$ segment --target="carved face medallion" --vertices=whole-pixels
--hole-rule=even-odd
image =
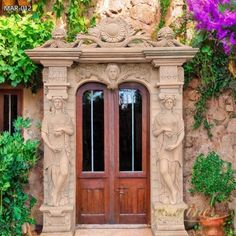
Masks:
[[[111,65],[109,68],[108,72],[108,76],[110,80],[116,80],[118,76],[119,70],[117,66],[115,65]]]

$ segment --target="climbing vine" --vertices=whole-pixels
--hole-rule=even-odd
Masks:
[[[160,20],[159,24],[157,28],[160,29],[165,25],[165,18],[168,10],[170,6],[171,0],[160,0]]]
[[[94,15],[90,20],[84,16],[91,3],[91,0],[70,0],[69,3],[69,5],[67,10],[67,14],[68,34],[68,41],[73,41],[76,35],[80,32],[86,32],[89,27],[95,25],[96,19],[96,18]]]
[[[224,52],[223,46],[218,43],[216,39],[209,39],[209,35],[205,32],[199,31],[195,36],[192,42],[192,46],[199,47],[199,51],[196,55],[194,59],[189,62],[184,66],[185,72],[185,80],[186,86],[190,80],[194,78],[200,78],[200,84],[198,90],[200,96],[198,100],[195,105],[195,111],[194,120],[195,118],[194,129],[199,128],[202,124],[207,131],[210,137],[212,136],[211,132],[212,124],[209,123],[206,117],[206,113],[208,108],[207,103],[210,99],[214,97],[218,97],[221,93],[227,90],[231,90],[232,94],[236,94],[235,80],[230,72],[228,68],[229,62],[229,58]]]
[[[195,111],[194,120],[195,118],[194,128],[199,128],[202,124],[206,129],[209,136],[212,137],[211,130],[213,125],[207,120],[206,115],[208,107],[207,104],[210,99],[218,96],[225,91],[230,90],[232,95],[236,98],[236,88],[235,79],[229,70],[230,54],[235,54],[236,38],[236,13],[230,8],[235,9],[235,3],[231,5],[229,0],[219,0],[215,1],[209,0],[205,1],[187,0],[194,17],[198,31],[196,31],[192,43],[192,47],[198,47],[199,51],[193,60],[185,65],[186,85],[193,78],[200,78],[200,83],[198,90],[200,96],[195,105]]]

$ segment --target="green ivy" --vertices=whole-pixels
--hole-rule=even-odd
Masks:
[[[28,128],[31,122],[27,119],[19,118],[14,122],[15,131],[12,135],[8,132],[4,132],[0,134],[0,222],[1,236],[22,236],[22,225],[27,222],[31,224],[35,222],[30,216],[30,212],[36,201],[36,200],[24,191],[24,188],[28,182],[29,172],[33,166],[35,166],[37,159],[37,150],[39,142],[35,140],[24,140],[22,133],[22,128]]]
[[[57,18],[60,18],[64,10],[64,6],[63,2],[65,1],[62,0],[56,0],[54,4],[53,5],[53,9],[52,9],[55,14]]]
[[[39,82],[30,80],[34,74],[38,74],[38,68],[29,58],[25,53],[24,50],[34,48],[42,44],[51,37],[51,33],[53,26],[53,24],[50,18],[44,20],[37,18],[32,18],[32,15],[30,14],[23,16],[13,14],[7,17],[4,16],[0,17],[0,83],[4,83],[7,82],[13,86],[17,86],[19,84],[24,84],[29,86],[33,86],[33,84]],[[36,80],[40,80],[39,76]]]
[[[162,28],[165,24],[165,18],[168,10],[170,6],[171,0],[160,0],[160,18],[161,16],[160,21],[158,26],[158,30]]]
[[[69,5],[67,10],[67,14],[68,34],[68,41],[73,41],[78,33],[83,32],[87,32],[88,28],[95,25],[95,16],[93,16],[90,20],[85,17],[85,14],[89,7],[91,3],[91,0],[69,0]]]
[[[207,103],[210,99],[214,97],[218,97],[223,91],[230,90],[233,95],[236,91],[236,87],[234,83],[234,79],[228,68],[229,60],[229,56],[225,55],[223,50],[222,45],[215,40],[209,37],[208,33],[200,31],[202,32],[197,32],[193,40],[192,45],[194,47],[198,47],[199,51],[196,55],[193,60],[184,65],[185,73],[185,87],[191,79],[196,78],[200,78],[200,85],[198,89],[200,96],[199,100],[195,103],[195,113],[194,117],[195,121],[194,126],[195,129],[199,128],[202,125],[206,128],[210,137],[212,136],[211,132],[212,124],[210,124],[206,118],[206,113],[208,108]]]

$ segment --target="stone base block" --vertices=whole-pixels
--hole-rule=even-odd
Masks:
[[[49,236],[53,235],[58,236],[72,236],[74,233],[74,208],[72,205],[60,206],[55,207],[46,205],[42,205],[40,209],[43,213],[43,236]]]
[[[167,204],[163,204],[159,202],[156,202],[152,204],[152,231],[154,236],[186,236],[188,235],[184,227],[184,212],[186,208],[187,210],[187,205],[184,203],[177,204],[173,205]]]
[[[41,233],[40,236],[74,236],[74,233],[70,232],[66,232],[62,233]]]
[[[175,231],[169,230],[171,231],[159,231],[153,232],[153,236],[188,236],[188,234],[185,230],[179,231]]]

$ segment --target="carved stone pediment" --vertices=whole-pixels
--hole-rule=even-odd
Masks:
[[[147,42],[149,38],[144,32],[140,31],[135,31],[126,21],[119,17],[115,18],[106,18],[101,21],[96,27],[89,30],[87,35],[85,34],[79,34],[73,46],[74,47],[100,47],[104,48],[119,47],[128,47],[135,46],[135,44],[140,46],[140,44],[143,46],[150,46]]]
[[[156,41],[151,40],[150,36],[146,35],[143,31],[136,31],[130,24],[120,17],[110,18],[111,17],[102,19],[100,23],[95,27],[89,29],[87,34],[78,34],[76,39],[73,43],[68,43],[65,41],[66,35],[66,31],[63,27],[63,25],[60,25],[55,28],[52,34],[52,39],[49,40],[42,45],[41,48],[110,48],[133,47],[179,47],[186,46],[182,44],[175,39],[173,30],[168,27],[162,28],[157,34]]]

